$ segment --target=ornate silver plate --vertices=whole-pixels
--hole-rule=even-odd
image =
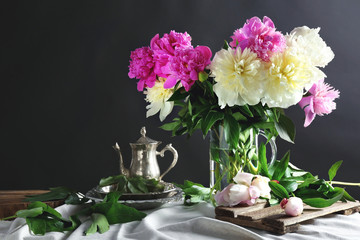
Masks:
[[[134,200],[136,199],[131,200],[131,199],[124,200],[120,199],[119,202],[123,204],[128,206],[133,207],[139,210],[146,210],[160,207],[161,206],[166,203],[175,202],[182,200],[182,191],[180,188],[174,187],[175,188],[170,191],[168,191],[166,195],[163,196],[166,196],[161,198],[139,199]],[[98,192],[97,187],[94,188],[87,192],[85,196],[91,200],[93,200],[96,202],[101,202],[104,198],[106,194]],[[151,193],[146,193],[147,196]]]
[[[120,200],[149,200],[153,199],[166,198],[171,196],[175,194],[172,193],[176,190],[176,187],[171,183],[161,182],[164,186],[164,190],[161,192],[138,193],[123,193],[121,197],[120,196]],[[101,195],[103,199],[107,193],[111,192],[116,191],[117,186],[118,185],[114,184],[113,185],[103,186],[105,187],[100,187],[98,186],[94,188],[94,191]]]

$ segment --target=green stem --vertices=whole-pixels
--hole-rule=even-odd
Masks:
[[[326,181],[331,184],[342,185],[355,186],[359,186],[360,188],[360,183],[343,182],[339,181]]]
[[[0,219],[0,221],[2,221],[12,219],[18,217],[16,215],[12,215],[14,216],[10,216],[5,218]]]
[[[359,186],[360,188],[360,183],[345,182],[339,181],[326,181],[327,183],[332,184],[340,185],[353,186]],[[305,181],[295,181],[298,183],[302,183]]]

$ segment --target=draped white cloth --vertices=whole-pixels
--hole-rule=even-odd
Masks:
[[[202,203],[192,206],[183,206],[181,202],[167,204],[158,209],[145,211],[148,215],[141,221],[111,225],[109,231],[103,234],[96,233],[89,236],[84,236],[83,233],[90,225],[90,221],[86,221],[79,227],[75,231],[63,233],[53,232],[45,234],[45,236],[36,236],[31,234],[28,227],[25,223],[25,219],[17,219],[13,221],[4,221],[0,222],[0,240],[61,240],[65,239],[74,240],[111,240],[115,239],[128,240],[133,239],[156,240],[183,240],[190,239],[190,240],[239,239],[302,239],[306,240],[333,239],[360,239],[360,214],[358,213],[348,216],[334,214],[309,221],[301,225],[299,229],[296,233],[290,233],[283,235],[276,235],[263,231],[250,228],[244,228],[230,223],[224,222],[214,219],[214,207],[206,203]],[[79,207],[70,205],[63,205],[56,209],[65,217],[72,215]]]

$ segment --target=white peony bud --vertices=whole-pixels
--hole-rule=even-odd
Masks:
[[[303,210],[303,200],[297,197],[291,197],[288,199],[284,198],[281,202],[280,205],[285,211],[286,214],[290,216],[298,216],[302,214]]]

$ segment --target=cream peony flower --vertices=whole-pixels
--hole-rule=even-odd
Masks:
[[[147,88],[145,92],[143,93],[147,95],[146,96],[145,100],[150,103],[146,108],[148,109],[146,116],[147,117],[155,115],[156,113],[160,111],[159,117],[162,122],[165,119],[167,115],[169,115],[173,108],[174,104],[174,102],[168,102],[167,100],[171,97],[173,93],[173,89],[164,89],[163,85],[166,80],[167,79],[159,77],[159,81],[156,81],[154,86],[151,88]]]
[[[301,55],[307,59],[312,65],[320,67],[324,67],[334,58],[334,54],[330,47],[326,45],[326,44],[320,36],[319,34],[320,28],[311,29],[306,26],[302,27],[298,27],[293,30],[290,34],[286,35],[287,45],[289,47],[294,51],[293,55]]]
[[[212,76],[216,82],[213,88],[218,98],[220,107],[223,108],[227,105],[231,107],[235,105],[243,105],[247,104],[252,105],[258,104],[262,96],[262,73],[261,69],[262,65],[256,53],[252,52],[247,48],[243,51],[239,48],[234,49],[230,48],[227,50],[223,49],[216,53],[210,67]]]
[[[271,189],[269,183],[270,179],[266,177],[258,175],[257,174],[251,184],[251,185],[257,187],[260,191],[260,196],[266,198],[270,199],[271,197],[271,193],[270,195]]]
[[[261,100],[263,104],[267,104],[270,108],[275,107],[288,108],[289,106],[297,104],[302,98],[304,88],[307,90],[316,82],[320,79],[326,77],[325,74],[316,67],[308,62],[306,58],[292,54],[295,52],[290,48],[281,53],[279,53],[273,56],[267,66],[265,82],[264,83],[264,98]]]

